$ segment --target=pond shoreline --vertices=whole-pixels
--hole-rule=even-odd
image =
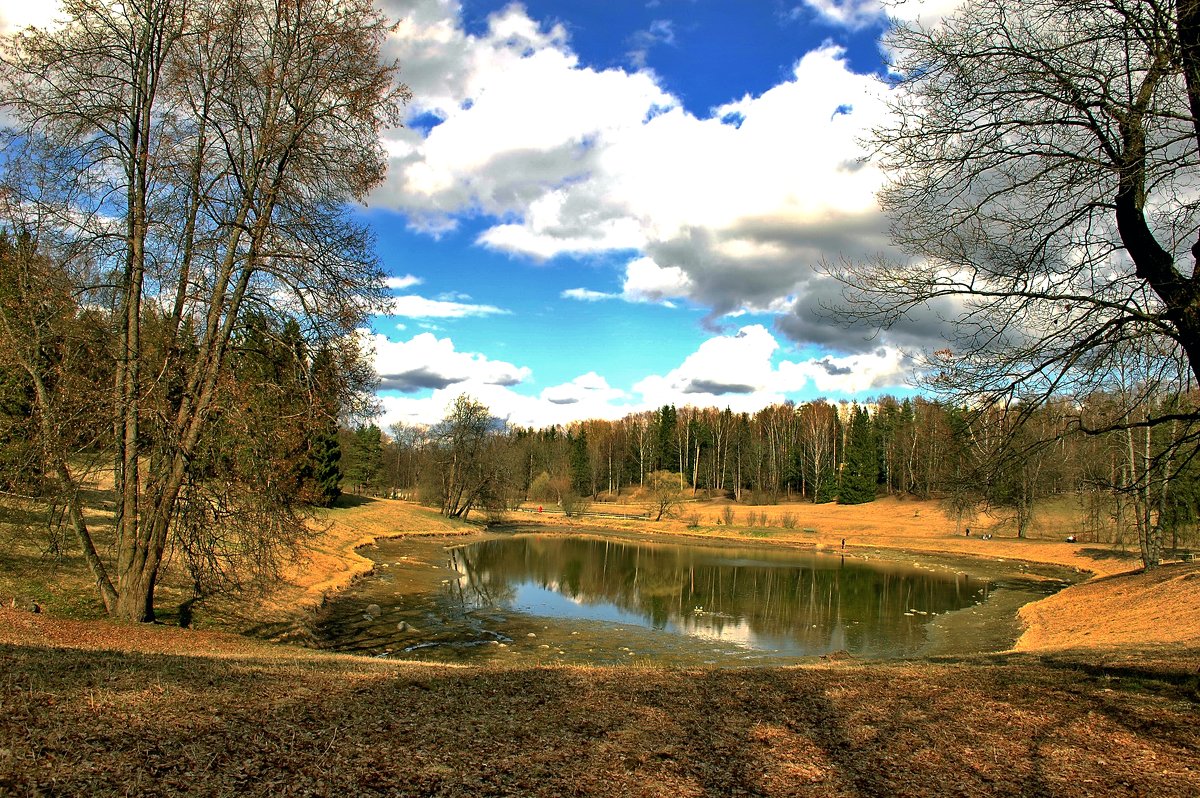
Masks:
[[[1187,612],[1159,620],[1164,627],[1180,630],[1164,634],[1134,618],[1118,629],[1098,616],[1090,629],[1059,630],[1061,618],[1089,617],[1086,601],[1071,599],[1081,587],[1110,576],[1135,582],[1141,578],[1136,561],[1116,547],[1087,543],[1069,544],[1060,539],[1018,539],[997,532],[988,540],[980,540],[979,533],[994,528],[981,523],[974,538],[939,530],[954,529],[931,501],[879,499],[868,509],[806,504],[782,508],[798,513],[801,525],[818,527],[816,536],[775,527],[766,532],[719,526],[695,529],[679,521],[608,523],[601,525],[570,519],[531,516],[494,525],[447,520],[432,510],[404,501],[380,499],[356,502],[353,507],[330,511],[327,532],[320,541],[324,554],[318,567],[297,568],[286,585],[255,607],[256,617],[269,617],[274,623],[260,624],[254,635],[262,639],[303,644],[310,635],[315,612],[374,565],[356,549],[380,540],[410,537],[451,536],[464,541],[480,536],[512,534],[512,529],[539,529],[561,533],[614,535],[632,539],[689,539],[709,545],[758,545],[840,552],[841,539],[846,538],[846,557],[905,561],[917,556],[929,560],[942,559],[949,570],[955,560],[967,562],[972,569],[998,563],[1023,567],[1034,579],[1046,567],[1058,569],[1073,585],[1057,595],[1055,612],[1034,612],[1041,602],[1028,605],[1021,615],[1026,628],[1013,647],[1025,651],[1148,645],[1159,639],[1200,647],[1200,622],[1192,623]],[[1168,569],[1188,569],[1196,564],[1169,564]],[[1105,581],[1105,591],[1117,590]]]
[[[467,614],[446,605],[445,586],[460,574],[437,566],[447,552],[490,541],[515,540],[524,537],[617,543],[675,550],[682,546],[706,559],[704,552],[744,551],[815,556],[829,562],[856,563],[855,572],[880,562],[912,572],[942,573],[954,579],[982,579],[993,585],[987,600],[956,610],[934,613],[921,623],[927,641],[918,650],[902,655],[884,655],[881,659],[906,659],[1010,650],[1020,636],[1017,608],[1046,594],[1029,583],[1046,583],[1048,590],[1077,581],[1080,573],[1062,566],[995,560],[957,554],[915,552],[901,549],[866,549],[830,550],[802,541],[720,538],[682,534],[641,533],[605,527],[510,523],[454,535],[383,535],[355,551],[374,563],[339,593],[331,596],[309,622],[311,646],[365,655],[418,659],[422,661],[494,662],[497,653],[536,665],[569,662],[616,664],[625,661],[604,648],[620,648],[622,656],[635,656],[675,666],[759,664],[773,665],[819,661],[818,652],[793,658],[774,650],[784,638],[762,651],[753,645],[735,659],[682,653],[686,650],[718,652],[701,638],[679,642],[668,632],[652,632],[637,622],[593,624],[483,607]],[[737,613],[739,626],[753,616]],[[375,606],[374,616],[363,611]]]

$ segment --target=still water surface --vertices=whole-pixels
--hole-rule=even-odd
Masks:
[[[440,550],[440,555],[389,560],[405,548],[406,541],[383,541],[372,555],[383,567],[333,602],[317,626],[324,646],[396,657],[432,659],[512,659],[514,654],[540,661],[603,663],[646,660],[676,664],[735,664],[798,661],[843,649],[860,658],[910,657],[928,648],[931,630],[940,620],[977,611],[997,587],[993,580],[952,571],[789,549],[693,545],[522,533]],[[431,576],[423,588],[413,574]],[[364,610],[373,602],[379,614]]]
[[[458,576],[452,585],[464,606],[480,609],[495,607],[539,617],[592,621],[647,628],[800,657],[847,649],[871,657],[910,652],[925,641],[921,629],[930,615],[961,609],[986,598],[987,585],[964,575],[937,574],[907,566],[871,563],[806,552],[710,548],[574,538],[523,536],[511,539],[486,541],[451,551],[451,563]]]

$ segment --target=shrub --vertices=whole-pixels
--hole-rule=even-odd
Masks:
[[[559,503],[566,517],[579,516],[586,512],[590,508],[591,502],[590,497],[581,496],[572,491],[568,491],[563,494]]]
[[[543,503],[549,503],[557,500],[557,495],[551,485],[551,476],[544,471],[536,476],[530,485],[528,492],[528,496],[531,501],[535,501]]]

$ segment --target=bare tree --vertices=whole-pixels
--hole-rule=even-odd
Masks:
[[[1200,5],[1193,0],[969,0],[954,16],[935,26],[898,25],[889,41],[899,82],[891,95],[895,121],[874,132],[874,143],[891,180],[879,197],[903,257],[857,265],[848,275],[848,312],[888,326],[916,313],[941,313],[952,319],[949,345],[930,356],[930,385],[957,400],[1032,408],[1053,395],[1085,396],[1098,391],[1121,392],[1120,363],[1130,346],[1156,355],[1135,391],[1122,393],[1135,406],[1167,406],[1150,398],[1180,394],[1200,372],[1200,223],[1194,198],[1200,149]],[[1118,421],[1155,425],[1178,413]]]
[[[1126,0],[973,0],[938,27],[899,26],[890,40],[901,82],[893,93],[894,124],[875,131],[875,145],[892,179],[879,198],[893,219],[893,238],[908,258],[859,265],[849,277],[851,310],[889,324],[928,305],[957,313],[953,347],[934,354],[935,379],[949,392],[1040,395],[1113,386],[1108,365],[1121,342],[1150,337],[1169,342],[1156,383],[1172,387],[1200,371],[1200,283],[1182,263],[1200,253],[1196,207],[1192,199],[1198,148],[1197,123],[1189,105],[1190,38],[1200,34],[1183,24],[1187,5]]]
[[[504,422],[493,417],[486,406],[464,394],[459,396],[445,418],[432,432],[436,447],[437,470],[439,475],[441,512],[451,518],[466,518],[472,509],[481,506],[491,510],[504,510],[508,492],[506,485],[514,471],[506,456],[509,448],[502,437]]]
[[[309,341],[329,345],[353,362],[347,337],[381,291],[381,275],[365,229],[348,219],[342,203],[363,197],[382,177],[386,161],[377,137],[382,125],[395,122],[404,90],[395,83],[395,67],[380,62],[379,51],[388,26],[367,0],[127,0],[65,0],[63,23],[43,30],[29,29],[3,42],[0,103],[17,122],[7,138],[6,210],[16,225],[36,230],[74,282],[81,302],[106,308],[114,337],[111,422],[116,492],[117,555],[111,572],[96,558],[89,558],[108,612],[127,620],[152,620],[154,588],[182,497],[213,424],[235,334],[248,312],[295,317]],[[78,502],[69,512],[86,552],[93,544]],[[64,452],[54,466],[66,491],[78,482]],[[145,338],[147,319],[156,319],[159,341]]]
[[[679,485],[679,474],[659,469],[646,475],[644,488],[646,496],[647,510],[654,515],[653,521],[659,521],[665,516],[671,516],[682,506],[684,499],[684,491]]]

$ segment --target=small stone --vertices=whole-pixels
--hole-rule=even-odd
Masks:
[[[537,636],[535,633],[531,632],[527,634],[527,638],[536,638]]]
[[[382,613],[382,608],[377,604],[374,603],[367,606],[366,610],[366,614],[375,617],[379,617]]]

